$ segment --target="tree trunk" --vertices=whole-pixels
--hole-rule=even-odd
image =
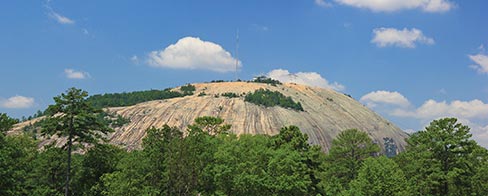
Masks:
[[[70,178],[71,160],[71,151],[72,143],[73,125],[73,118],[71,118],[70,123],[70,127],[68,139],[68,161],[66,178],[65,191],[65,196],[68,196],[69,194],[69,186]]]

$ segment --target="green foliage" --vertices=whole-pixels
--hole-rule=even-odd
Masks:
[[[80,89],[70,88],[66,92],[61,94],[60,96],[54,97],[55,104],[48,107],[48,114],[47,118],[43,120],[41,134],[48,136],[56,135],[59,137],[68,137],[74,141],[72,142],[83,143],[96,143],[98,140],[103,138],[103,134],[104,134],[114,131],[109,128],[105,121],[102,120],[97,116],[104,111],[94,108],[87,100],[88,93]]]
[[[250,82],[260,83],[271,84],[272,86],[281,85],[282,83],[280,81],[269,78],[265,76],[259,76],[255,78]]]
[[[189,129],[193,132],[203,131],[211,135],[223,134],[227,134],[231,127],[231,125],[227,124],[223,124],[224,120],[220,118],[216,117],[206,116],[202,116],[204,117],[199,117],[195,119],[195,123],[194,124],[189,126]]]
[[[236,98],[240,96],[235,93],[231,92],[225,92],[227,93],[222,93],[221,96],[222,96],[230,98]]]
[[[125,151],[117,147],[112,145],[102,144],[98,144],[93,147],[89,149],[83,157],[84,157],[81,163],[82,171],[77,179],[74,187],[74,191],[80,195],[93,196],[98,195],[102,195],[104,185],[100,178],[105,174],[110,173],[116,171],[116,167],[120,160],[124,155]]]
[[[153,90],[141,91],[118,93],[109,93],[101,95],[95,95],[91,96],[87,99],[93,106],[97,108],[114,107],[126,106],[135,105],[135,104],[154,100],[161,100],[168,99],[185,96],[184,93],[177,92],[170,89],[163,90]],[[190,88],[182,87],[183,89],[187,90]],[[188,93],[190,91],[185,91]]]
[[[329,179],[334,184],[324,181],[322,185],[323,189],[335,190],[339,190],[342,188],[348,188],[348,183],[356,178],[359,169],[362,163],[366,158],[371,157],[380,151],[378,145],[373,143],[370,137],[364,132],[359,131],[356,129],[349,129],[342,132],[332,141],[332,145],[326,158],[325,167],[327,168],[322,178]],[[338,188],[337,185],[341,185]]]
[[[210,83],[222,83],[227,81],[221,80],[211,80]]]
[[[17,119],[14,119],[10,117],[6,114],[4,113],[0,113],[0,135],[3,134],[4,134],[13,127],[13,125],[19,122]]]
[[[444,119],[435,120],[424,130],[413,134],[407,140],[408,146],[406,152],[399,155],[397,161],[409,179],[416,192],[420,194],[437,195],[463,195],[468,192],[472,192],[473,185],[469,180],[476,173],[476,168],[480,167],[486,159],[487,155],[485,150],[478,146],[475,141],[470,139],[469,127],[457,122],[456,118],[442,118]]]
[[[351,195],[376,196],[378,195],[403,196],[409,195],[409,188],[403,171],[399,169],[398,165],[392,160],[384,156],[381,156],[377,158],[370,157],[365,159],[359,171],[356,179],[351,182],[349,193]]]
[[[104,124],[109,125],[109,127],[114,128],[121,127],[125,125],[126,124],[130,123],[130,119],[129,118],[125,118],[122,116],[118,114],[105,112],[106,111],[100,111],[97,115],[97,119]]]
[[[200,97],[208,95],[203,91],[199,93],[198,96],[199,97]]]
[[[65,194],[68,195],[69,191],[71,163],[71,154],[73,142],[80,144],[86,143],[91,144],[96,144],[98,140],[102,139],[103,135],[113,131],[106,123],[98,117],[98,114],[102,112],[102,110],[94,108],[86,99],[88,93],[80,89],[70,88],[64,93],[54,98],[55,104],[48,107],[47,112],[47,117],[42,122],[42,134],[49,136],[55,135],[59,137],[66,137],[67,141],[65,145],[68,155],[67,162],[66,183]]]
[[[193,95],[193,93],[196,89],[194,85],[188,84],[184,86],[179,87],[181,88],[179,89],[183,92],[183,96],[192,95]]]
[[[302,152],[309,150],[310,146],[308,143],[308,135],[304,134],[300,130],[297,126],[288,126],[290,127],[285,127],[281,128],[280,133],[274,137],[274,146],[278,147],[278,148],[287,146],[288,147],[297,151]]]
[[[66,177],[67,157],[65,154],[63,149],[51,146],[47,146],[45,150],[41,152],[34,162],[34,169],[32,172],[33,179],[32,179],[34,187],[32,191],[35,195],[63,195]]]
[[[300,102],[297,102],[293,101],[291,97],[287,97],[285,96],[281,93],[277,91],[271,91],[267,89],[259,89],[252,93],[248,93],[245,97],[245,101],[259,105],[261,105],[267,107],[279,106],[285,108],[291,109],[299,111],[304,111]]]
[[[11,195],[28,195],[28,191],[29,183],[27,182],[33,166],[31,163],[35,158],[37,153],[36,149],[37,147],[34,141],[30,137],[24,136],[10,136],[6,137],[0,136],[0,195],[10,196]]]
[[[245,134],[238,136],[229,132],[230,125],[226,125],[222,119],[210,116],[197,118],[184,133],[176,127],[149,128],[142,142],[143,149],[129,152],[108,144],[94,144],[83,154],[73,154],[71,176],[72,185],[70,195],[256,195],[441,195],[488,195],[488,150],[478,145],[470,139],[469,128],[459,123],[454,119],[442,119],[434,121],[423,131],[414,134],[409,138],[407,151],[403,152],[391,159],[384,156],[374,156],[379,152],[379,148],[365,133],[354,129],[343,131],[334,139],[327,155],[321,151],[320,147],[308,144],[308,135],[302,133],[297,126],[284,127],[274,136]],[[1,136],[0,141],[0,195],[63,195],[69,158],[64,148],[57,148],[52,145],[44,146],[43,150],[37,151],[37,142],[26,136]],[[54,117],[68,116],[66,113],[57,112]],[[385,137],[385,144],[395,143]],[[447,181],[447,193],[443,188]]]

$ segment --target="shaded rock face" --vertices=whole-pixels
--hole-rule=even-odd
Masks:
[[[232,125],[231,132],[238,134],[265,134],[274,135],[278,133],[281,127],[291,125],[297,125],[302,132],[308,134],[310,143],[320,145],[326,153],[330,147],[333,139],[342,131],[353,128],[366,132],[376,142],[383,148],[384,138],[392,138],[399,151],[403,151],[406,144],[404,140],[408,135],[396,126],[384,119],[355,100],[345,95],[329,89],[316,88],[290,83],[275,86],[258,83],[234,82],[227,82],[223,83],[212,83],[194,84],[196,88],[195,95],[178,98],[152,101],[126,107],[107,108],[110,112],[114,112],[132,120],[108,136],[111,143],[127,147],[129,149],[135,149],[140,148],[142,139],[145,135],[145,130],[151,127],[161,127],[165,124],[178,127],[183,130],[199,116],[216,116],[224,119],[226,123]],[[278,91],[286,96],[290,96],[293,100],[302,104],[304,111],[298,111],[277,107],[263,107],[244,101],[245,94],[261,88]],[[227,92],[235,93],[242,96],[235,98],[228,98],[220,95]]]

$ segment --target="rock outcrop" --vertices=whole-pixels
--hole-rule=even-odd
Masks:
[[[309,136],[309,143],[318,144],[327,152],[331,144],[332,140],[343,130],[354,128],[368,133],[373,140],[383,146],[384,138],[392,138],[400,151],[405,149],[405,138],[409,136],[397,127],[350,97],[332,90],[312,87],[290,83],[275,86],[267,84],[242,82],[224,82],[222,83],[208,83],[194,84],[196,88],[195,95],[171,99],[151,101],[138,104],[133,106],[108,108],[109,112],[114,112],[130,119],[130,122],[109,135],[110,142],[131,149],[139,148],[147,128],[154,127],[161,127],[165,124],[178,127],[183,130],[199,116],[216,116],[224,119],[226,123],[232,125],[231,132],[238,134],[266,134],[273,135],[278,133],[281,127],[291,125],[296,125]],[[278,91],[285,95],[302,104],[304,111],[297,111],[280,107],[265,107],[244,101],[244,95],[261,88]],[[220,95],[229,92],[235,93],[242,96],[235,98],[228,98]]]

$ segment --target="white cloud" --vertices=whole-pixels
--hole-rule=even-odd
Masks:
[[[48,16],[55,20],[57,22],[61,24],[74,24],[75,22],[75,21],[67,17],[61,15],[57,13],[51,9],[48,14]]]
[[[488,103],[484,103],[483,101],[476,99],[469,101],[465,101],[455,100],[450,102],[442,101],[437,101],[430,99],[424,102],[421,106],[416,108],[411,105],[408,107],[404,107],[407,99],[399,93],[395,92],[394,95],[384,95],[387,101],[375,101],[375,105],[371,108],[380,112],[384,111],[390,116],[398,118],[402,118],[408,121],[413,120],[425,126],[433,120],[446,117],[453,117],[458,119],[462,123],[470,127],[473,138],[481,145],[488,148]],[[372,99],[367,97],[374,97],[374,100],[381,100],[380,96],[366,96],[372,94],[370,93],[362,97],[361,100],[365,97],[366,101]],[[380,107],[378,106],[391,105],[392,102],[402,104],[396,104],[396,107]],[[397,99],[391,99],[387,97],[397,97]],[[402,101],[388,101],[390,100],[404,100]],[[411,132],[412,128],[407,130]],[[381,95],[377,93],[374,95]]]
[[[445,12],[455,7],[453,3],[447,0],[335,0],[337,3],[349,6],[360,8],[367,9],[377,12],[392,12],[401,10],[414,9],[420,9],[426,12]]]
[[[324,0],[316,0],[314,1],[316,5],[323,7],[331,7],[332,5],[331,3],[327,2]]]
[[[232,57],[230,53],[223,49],[220,45],[207,41],[203,41],[199,38],[191,37],[186,37],[177,41],[177,43],[171,45],[160,51],[152,51],[148,56],[148,64],[155,67],[171,68],[176,69],[192,69],[209,70],[217,72],[226,72],[235,71],[236,59]],[[242,65],[239,60],[238,67],[239,69]]]
[[[70,79],[83,79],[88,78],[90,77],[89,73],[81,71],[77,71],[72,69],[65,69],[64,72],[65,76]]]
[[[488,73],[488,56],[483,54],[478,54],[476,55],[468,55],[468,56],[472,61],[476,63],[476,64],[469,66],[472,68],[476,70],[480,73]]]
[[[422,31],[415,28],[410,29],[404,28],[403,30],[399,30],[394,28],[377,28],[373,30],[374,38],[370,41],[380,47],[395,46],[400,47],[411,48],[415,48],[417,43],[430,44],[428,45],[434,44],[434,40],[431,38],[425,36]]]
[[[267,77],[284,82],[289,82],[306,85],[318,87],[334,89],[334,90],[341,91],[345,89],[345,87],[339,83],[335,82],[331,84],[324,78],[319,74],[315,72],[305,72],[291,73],[287,70],[280,69],[276,69],[271,71],[267,74]]]
[[[410,106],[410,103],[407,98],[406,98],[401,94],[397,92],[383,91],[375,91],[369,93],[365,95],[360,98],[360,101],[364,103],[369,107],[372,108],[377,106],[377,104],[388,104],[402,107],[406,107]]]
[[[4,99],[0,98],[0,106],[4,108],[17,109],[24,108],[28,108],[33,106],[34,104],[34,98],[27,97],[16,95],[18,96],[14,96],[7,99]]]
[[[434,119],[444,117],[454,117],[462,119],[488,119],[488,103],[484,103],[480,100],[476,99],[469,101],[462,101],[456,100],[449,103],[445,101],[439,102],[431,99],[426,101],[423,105],[414,110],[410,110],[398,109],[394,110],[391,114],[395,116],[402,117],[409,117],[426,120]]]

